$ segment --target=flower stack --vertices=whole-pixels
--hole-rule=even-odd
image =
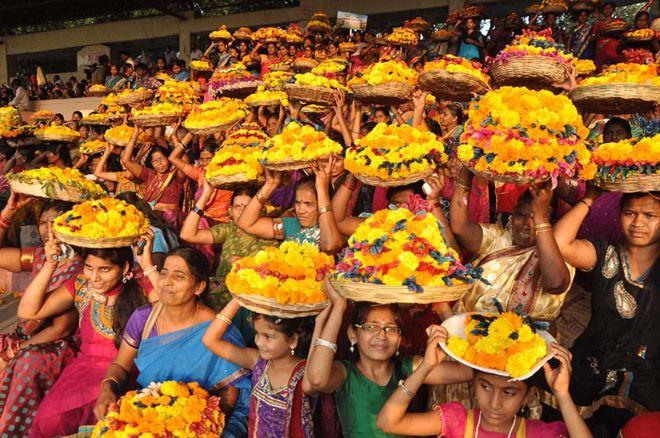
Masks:
[[[554,94],[548,90],[535,91],[520,87],[503,87],[476,98],[471,102],[468,112],[468,118],[458,151],[458,158],[474,172],[482,176],[502,181],[521,183],[563,176],[571,178],[580,177],[591,180],[596,168],[590,161],[590,153],[584,144],[588,131],[572,102],[566,96]]]
[[[354,145],[346,151],[345,167],[359,179],[366,184],[384,186],[404,185],[413,183],[430,175],[436,166],[436,161],[446,161],[443,144],[436,137],[433,133],[419,130],[408,125],[388,125],[380,122],[371,132],[364,137],[356,140]]]
[[[227,286],[243,306],[255,312],[290,318],[315,315],[325,307],[326,297],[322,290],[322,282],[334,267],[333,257],[322,252],[313,244],[285,241],[278,247],[267,247],[253,256],[244,257],[233,264],[231,272],[227,276]]]
[[[177,121],[182,115],[184,110],[182,105],[169,103],[170,102],[157,102],[139,109],[135,108],[132,109],[131,114],[132,119],[135,124],[142,127],[152,127],[169,125]]]
[[[222,41],[231,41],[232,37],[231,33],[227,30],[226,25],[222,25],[219,29],[210,33],[209,36],[210,40],[215,42]]]
[[[244,98],[253,93],[262,83],[258,78],[250,73],[243,64],[238,63],[230,67],[222,69],[217,69],[213,74],[210,80],[207,90],[208,95],[215,99],[221,97]]]
[[[269,139],[264,149],[262,163],[264,167],[275,170],[294,170],[309,167],[313,161],[326,159],[332,154],[339,155],[342,151],[341,145],[329,138],[324,132],[315,130],[312,126],[306,125],[302,126],[295,122],[291,122],[283,129],[281,133]]]
[[[76,131],[64,125],[50,125],[37,129],[34,134],[37,138],[43,141],[68,142],[77,142],[80,138],[80,134]]]
[[[630,139],[617,142],[611,142],[598,145],[592,153],[592,160],[598,167],[595,178],[598,185],[604,189],[625,192],[648,192],[660,190],[660,133],[652,137],[646,137],[639,140]]]
[[[167,80],[156,92],[156,99],[161,102],[164,102],[182,106],[184,111],[189,111],[193,106],[199,102],[199,84],[195,82],[185,81],[181,81]]]
[[[183,123],[184,127],[195,134],[202,135],[209,135],[229,128],[244,118],[247,114],[247,110],[245,105],[242,100],[227,98],[220,98],[222,99],[207,102],[200,105],[191,111]]]
[[[152,383],[146,388],[136,391],[129,391],[116,403],[111,405],[108,414],[93,428],[92,438],[149,437],[160,437],[211,438],[221,436],[225,423],[225,415],[220,411],[220,399],[212,396],[195,382],[185,383],[173,381],[167,381],[160,383]]]
[[[190,63],[190,69],[194,71],[205,72],[209,72],[213,70],[213,67],[211,63],[205,60],[191,60]]]
[[[343,84],[336,79],[309,72],[295,75],[293,84],[289,84],[285,85],[285,90],[290,99],[293,100],[328,106],[333,104],[335,92],[338,90],[345,91],[349,90]]]
[[[286,37],[286,33],[284,30],[277,27],[261,27],[256,31],[251,33],[251,37],[253,41],[260,42],[265,44],[270,43],[278,43]]]
[[[331,32],[332,28],[330,24],[330,20],[327,14],[320,12],[316,12],[318,13],[313,14],[307,26],[307,31],[311,33],[322,33],[326,34]]]
[[[123,124],[107,129],[104,134],[104,137],[106,141],[116,146],[124,147],[128,145],[128,143],[134,134],[136,128]],[[151,137],[146,132],[142,132],[137,139],[137,144],[143,144],[151,141]]]
[[[104,151],[109,144],[108,142],[99,139],[86,141],[80,145],[79,150],[81,154],[91,155],[99,153]]]
[[[418,42],[418,38],[417,34],[414,29],[407,27],[395,27],[391,33],[386,37],[387,41],[396,46],[416,46]]]
[[[97,184],[86,178],[79,170],[72,168],[46,167],[31,169],[15,174],[8,174],[7,177],[14,192],[29,195],[72,202],[80,202],[91,199],[102,197],[107,195],[105,191]]]
[[[439,60],[428,62],[424,65],[423,71],[419,76],[419,84],[422,89],[430,92],[437,98],[455,101],[469,101],[476,94],[484,94],[489,88],[490,77],[484,71],[480,63],[451,55],[445,55]]]
[[[402,61],[394,60],[379,62],[371,65],[362,71],[357,73],[349,80],[348,84],[354,93],[356,98],[364,103],[379,104],[399,104],[408,101],[412,98],[412,91],[417,82],[417,72]]]

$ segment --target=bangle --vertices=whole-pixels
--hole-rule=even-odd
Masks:
[[[205,215],[205,214],[204,210],[201,209],[195,205],[194,207],[193,205],[192,211],[201,217],[204,217]]]
[[[541,233],[542,232],[552,230],[552,227],[549,225],[544,225],[544,226],[536,228],[535,226],[535,234],[537,235]]]
[[[459,181],[458,183],[457,181],[457,186],[463,189],[467,192],[470,192],[471,190],[471,184],[470,186],[463,184]]]
[[[100,386],[102,387],[106,382],[114,382],[118,391],[121,387],[121,384],[119,380],[117,378],[113,377],[107,377],[103,379]]]
[[[403,379],[401,379],[400,381],[399,379],[398,385],[406,395],[412,398],[416,395],[416,392],[413,392],[408,389]]]
[[[255,196],[258,202],[263,205],[264,203],[265,205],[266,201],[265,197],[262,193],[260,189],[256,194]]]
[[[332,212],[332,208],[331,205],[326,205],[326,206],[319,208],[318,213],[320,217],[323,213]]]
[[[143,271],[144,278],[145,277],[147,277],[154,272],[156,272],[158,271],[158,267],[155,265],[154,265],[149,268]]]
[[[219,314],[216,314],[215,318],[223,322],[224,323],[229,326],[232,325],[232,320],[223,314],[221,313],[217,313]]]
[[[431,207],[434,209],[441,209],[441,205],[440,202],[436,201],[431,203]]]
[[[352,185],[347,182],[341,183],[343,184],[341,185],[345,187],[351,192],[355,190],[356,186],[355,184]]]
[[[587,202],[583,199],[581,199],[581,200],[577,202],[579,203],[583,203],[589,210],[590,212],[592,205]]]
[[[314,343],[314,346],[325,347],[331,349],[336,355],[337,351],[337,344],[320,338],[317,338]]]
[[[538,230],[547,229],[545,228],[550,228],[553,226],[549,223],[545,222],[545,223],[536,224],[534,225],[534,229],[538,231]]]

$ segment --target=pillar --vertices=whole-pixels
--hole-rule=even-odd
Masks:
[[[190,55],[191,51],[191,33],[186,29],[184,29],[179,32],[179,59],[189,62]]]
[[[7,58],[7,47],[5,41],[0,41],[0,84],[7,84],[9,81],[8,61]]]

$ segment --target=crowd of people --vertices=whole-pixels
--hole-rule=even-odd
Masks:
[[[393,106],[365,105],[338,92],[333,106],[320,115],[304,113],[299,102],[253,109],[246,119],[272,138],[291,121],[314,126],[346,148],[380,123],[408,125],[435,133],[450,157],[446,168],[415,184],[389,188],[364,185],[345,169],[341,155],[303,170],[282,172],[266,170],[263,186],[225,190],[212,188],[204,171],[229,132],[196,136],[179,124],[136,130],[125,148],[110,146],[91,156],[64,142],[14,149],[0,143],[2,174],[44,166],[75,167],[100,184],[109,194],[137,207],[149,219],[150,229],[133,247],[71,250],[53,235],[52,220],[72,207],[68,202],[43,200],[12,192],[4,176],[0,186],[7,204],[0,212],[0,269],[33,274],[20,299],[17,330],[0,336],[0,435],[4,437],[51,437],[72,435],[96,423],[127,390],[167,380],[193,381],[221,396],[221,408],[227,417],[223,437],[385,437],[398,436],[577,437],[652,436],[639,431],[660,430],[660,333],[654,320],[659,313],[660,192],[616,193],[573,181],[520,185],[490,181],[463,168],[456,153],[466,116],[463,103],[444,101],[428,104],[426,93],[416,89],[410,102]],[[482,270],[487,282],[476,282],[459,302],[398,306],[346,301],[330,284],[323,285],[329,304],[317,317],[288,319],[250,312],[232,298],[225,281],[234,261],[285,241],[306,242],[337,258],[364,217],[390,206],[403,207],[414,197],[424,197],[441,225],[448,244]],[[382,57],[399,58],[416,67],[448,52],[482,62],[512,40],[525,26],[515,15],[493,24],[488,36],[480,34],[478,18],[457,21],[448,42],[435,42],[423,30],[419,46],[399,49],[370,33],[306,34],[300,44],[217,42],[194,56],[220,69],[241,62],[258,76],[298,58],[344,59],[352,72]],[[514,381],[451,361],[438,346],[448,339],[442,321],[457,313],[490,311],[494,299],[510,310],[521,304],[532,319],[548,322],[558,341],[550,346],[555,358],[528,380]],[[178,81],[207,82],[169,51],[151,67],[123,52],[117,65],[104,55],[89,80],[56,81],[38,96],[83,95],[87,85],[100,84],[115,92],[128,88],[157,88],[165,75]],[[597,12],[576,12],[574,30],[555,27],[556,14],[535,15],[528,27],[548,28],[576,57],[594,59],[598,69],[619,60],[627,43],[619,36],[601,35],[598,29],[613,18],[614,5],[606,2]],[[594,116],[591,128],[607,141],[624,140],[641,131],[636,118]],[[103,128],[81,124],[82,112],[57,117],[52,121],[80,132],[80,143],[103,138]],[[36,225],[41,243],[31,248],[20,244],[22,225]],[[574,324],[560,324],[577,304],[591,304],[585,318]],[[20,107],[26,91],[19,81],[12,84],[16,97],[3,92],[4,103]],[[649,27],[648,5],[635,16],[634,28]],[[658,53],[657,38],[639,47]],[[338,50],[350,37],[356,46],[352,52]]]

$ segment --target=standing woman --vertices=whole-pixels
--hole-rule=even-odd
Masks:
[[[258,42],[252,50],[250,57],[256,62],[260,62],[261,74],[262,77],[265,74],[270,72],[270,66],[278,62],[276,45],[273,43],[268,43],[266,47],[266,54],[260,54],[259,52],[263,46],[263,42]]]
[[[178,231],[182,220],[181,203],[183,192],[183,182],[186,176],[169,164],[167,156],[167,151],[160,147],[154,146],[147,156],[145,161],[148,165],[144,166],[133,157],[133,152],[138,138],[143,131],[143,128],[136,127],[132,137],[121,156],[121,164],[135,177],[144,183],[142,194],[144,199],[151,205],[153,209],[159,212],[163,218],[172,229]]]
[[[121,73],[119,67],[114,64],[110,66],[110,75],[106,79],[105,83],[105,87],[112,91],[120,90],[126,86],[127,80],[125,76]]]
[[[483,61],[483,49],[485,46],[484,39],[479,29],[479,21],[474,18],[467,18],[465,22],[465,27],[460,34],[460,45],[459,47],[458,56],[471,60]]]
[[[592,34],[595,39],[595,45],[594,62],[598,71],[604,66],[617,63],[620,57],[617,51],[620,42],[621,36],[620,32],[616,33],[607,33],[603,32],[604,28],[614,20],[613,16],[615,4],[611,2],[605,2],[602,7],[600,19],[593,25]]]
[[[57,259],[61,254],[60,242],[54,238],[51,227],[45,249],[46,260],[43,268],[26,289],[18,307],[18,318],[35,320],[48,318],[74,308],[78,311],[81,343],[78,355],[63,371],[40,405],[30,431],[29,437],[43,437],[66,436],[77,432],[79,426],[97,423],[93,410],[105,371],[117,353],[124,327],[133,311],[148,301],[146,295],[132,276],[133,253],[129,247],[102,249],[83,248],[82,255],[84,266],[82,272],[48,294],[48,286],[57,268]]]
[[[580,59],[593,59],[593,49],[591,46],[592,25],[588,22],[589,12],[583,10],[575,13],[575,17],[576,25],[573,30],[569,39],[569,49],[574,56]]]

